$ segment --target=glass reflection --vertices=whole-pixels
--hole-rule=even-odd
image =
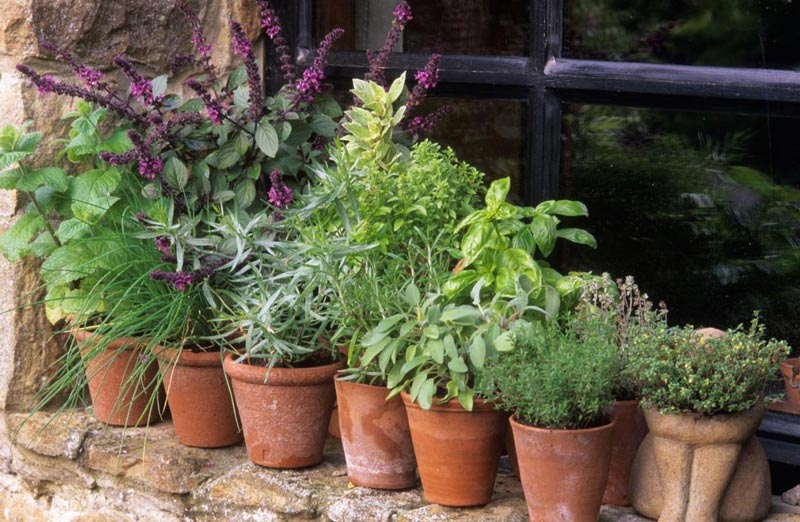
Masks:
[[[797,37],[797,27],[800,22],[800,3],[785,0],[567,0],[565,10],[565,31],[563,55],[568,57],[603,60],[784,69],[797,69],[800,64],[800,41]]]
[[[488,0],[409,0],[414,17],[407,27],[397,49],[402,52],[485,55],[527,55],[528,15],[528,2],[521,0],[505,0],[500,2]],[[376,49],[380,47],[391,24],[391,14],[397,0],[339,0],[335,2],[315,0],[315,29],[318,38],[337,26],[344,28],[347,34],[336,48],[353,50]]]
[[[524,168],[523,129],[525,110],[525,102],[506,100],[484,100],[457,98],[427,98],[419,112],[424,113],[435,109],[445,104],[451,107],[451,112],[444,117],[434,129],[430,138],[444,146],[450,146],[460,159],[469,163],[485,173],[487,185],[493,179],[511,176],[511,196],[518,200],[520,192],[520,176]]]
[[[796,349],[800,346],[800,217],[800,152],[793,147],[797,120],[717,114],[682,113],[632,108],[573,105],[566,107],[564,122],[565,142],[561,197],[580,199],[590,207],[590,228],[598,240],[598,251],[575,250],[564,253],[572,265],[597,272],[608,271],[617,277],[632,273],[651,296],[668,304],[672,323],[727,327],[748,321],[752,310],[760,309],[772,335],[788,339]]]

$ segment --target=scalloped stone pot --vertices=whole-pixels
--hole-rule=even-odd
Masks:
[[[178,441],[183,445],[204,448],[225,447],[242,441],[242,434],[237,424],[233,395],[227,383],[223,369],[223,355],[219,352],[194,352],[190,349],[162,349],[158,354],[159,366]]]
[[[235,362],[232,354],[227,354],[224,361],[224,368],[231,380],[243,430],[249,458],[253,463],[267,467],[280,468],[299,468],[315,465],[322,461],[327,431],[335,398],[333,376],[344,367],[344,360],[318,367],[292,369],[272,368],[267,381],[267,367]]]
[[[529,515],[529,520],[533,522],[559,520],[574,522],[597,522],[609,468],[614,422],[596,428],[565,430],[543,429],[520,423],[512,416],[510,421],[515,443],[521,481]]]
[[[92,402],[94,416],[99,420],[110,425],[131,427],[147,425],[160,420],[160,411],[165,403],[164,391],[160,386],[158,378],[158,367],[154,358],[148,362],[142,351],[141,340],[134,338],[124,338],[112,341],[99,353],[92,353],[96,348],[99,337],[84,330],[75,330],[71,332],[84,358],[89,390]],[[155,402],[151,403],[155,393]]]
[[[472,412],[465,411],[455,399],[443,405],[435,404],[427,411],[411,400],[410,395],[404,391],[401,395],[405,405],[425,499],[429,502],[449,506],[477,506],[487,504],[491,499],[508,421],[505,412],[495,410],[492,406],[480,400],[476,400]]]
[[[650,432],[639,449],[631,475],[631,501],[636,510],[647,517],[656,518],[661,522],[754,522],[763,519],[768,514],[771,502],[769,464],[755,433],[764,413],[764,404],[759,404],[750,409],[739,413],[702,416],[691,414],[663,414],[652,408],[645,409],[644,413]]]
[[[346,460],[349,481],[358,486],[380,489],[405,489],[416,486],[416,463],[405,406],[399,396],[386,401],[388,390],[384,387],[344,381],[334,378],[338,404],[340,433]]]

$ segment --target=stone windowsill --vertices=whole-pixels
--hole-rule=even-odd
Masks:
[[[346,522],[375,521],[418,522],[437,521],[526,522],[527,515],[519,483],[505,466],[501,466],[491,504],[481,508],[457,509],[425,504],[420,488],[399,492],[389,492],[349,487],[340,441],[329,438],[323,463],[313,468],[289,471],[271,470],[249,463],[244,445],[212,450],[185,447],[177,443],[171,422],[164,422],[148,428],[121,429],[105,427],[85,411],[79,410],[53,418],[47,413],[36,413],[19,429],[14,429],[26,416],[9,413],[5,422],[0,416],[0,520],[97,522],[157,521],[161,522],[226,520],[249,521],[323,521]],[[637,522],[647,520],[626,509],[604,506],[599,522]],[[781,503],[777,497],[768,522],[786,522],[800,520],[800,509]]]

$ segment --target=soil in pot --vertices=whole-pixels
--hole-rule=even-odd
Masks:
[[[435,404],[426,412],[404,391],[401,395],[407,411],[412,440],[425,499],[429,502],[449,506],[477,506],[486,504],[491,500],[500,456],[503,450],[507,419],[504,412],[495,410],[491,405],[477,399],[472,412],[465,411],[455,399],[443,405]]]
[[[182,445],[205,448],[225,447],[242,441],[242,434],[237,422],[232,390],[229,386],[224,373],[222,363],[222,354],[218,351],[205,352],[201,351],[164,349],[158,353],[159,366],[178,440]]]
[[[603,497],[603,504],[630,506],[628,495],[630,471],[638,449],[648,430],[642,411],[637,400],[628,401],[616,401],[613,406],[612,415],[615,421],[615,429],[612,437],[611,458],[607,484]]]
[[[533,522],[556,520],[575,522],[597,522],[608,472],[611,455],[611,442],[615,423],[587,429],[562,430],[544,429],[521,423],[511,417],[511,427],[513,432],[521,480],[529,514],[529,520]]]
[[[405,489],[416,486],[416,463],[405,406],[399,396],[386,401],[388,391],[385,387],[342,381],[336,377],[335,381],[342,443],[346,460],[349,481],[358,486],[380,489]]]
[[[235,362],[232,354],[225,356],[224,368],[231,380],[243,430],[249,458],[254,464],[277,468],[300,468],[318,464],[322,460],[325,440],[335,397],[333,377],[344,365],[343,360],[321,366],[298,368],[273,368],[269,370],[263,366]]]
[[[147,360],[149,356],[143,351],[142,341],[135,338],[125,338],[112,341],[100,351],[98,347],[99,339],[97,335],[83,330],[76,330],[72,333],[84,359],[88,384],[94,415],[100,421],[110,425],[130,427],[148,425],[159,420],[162,409],[165,403],[165,396],[158,379],[158,368],[155,358]]]

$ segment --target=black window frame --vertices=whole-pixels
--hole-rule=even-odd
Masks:
[[[526,172],[520,179],[520,196],[527,204],[557,197],[561,172],[561,135],[562,109],[565,103],[603,104],[692,111],[755,114],[768,114],[772,117],[800,117],[800,71],[589,60],[562,57],[564,0],[529,0],[529,23],[528,56],[505,56],[443,55],[440,66],[440,83],[433,95],[456,92],[492,98],[516,99],[528,102],[523,138]],[[770,460],[800,467],[800,417],[768,411],[758,433]],[[283,19],[289,42],[293,42],[298,64],[306,63],[313,49],[313,0],[282,0],[277,7]],[[339,51],[330,53],[328,76],[333,80],[363,76],[368,68],[365,53],[356,51]],[[387,73],[391,76],[425,67],[429,54],[399,53],[390,58]]]

